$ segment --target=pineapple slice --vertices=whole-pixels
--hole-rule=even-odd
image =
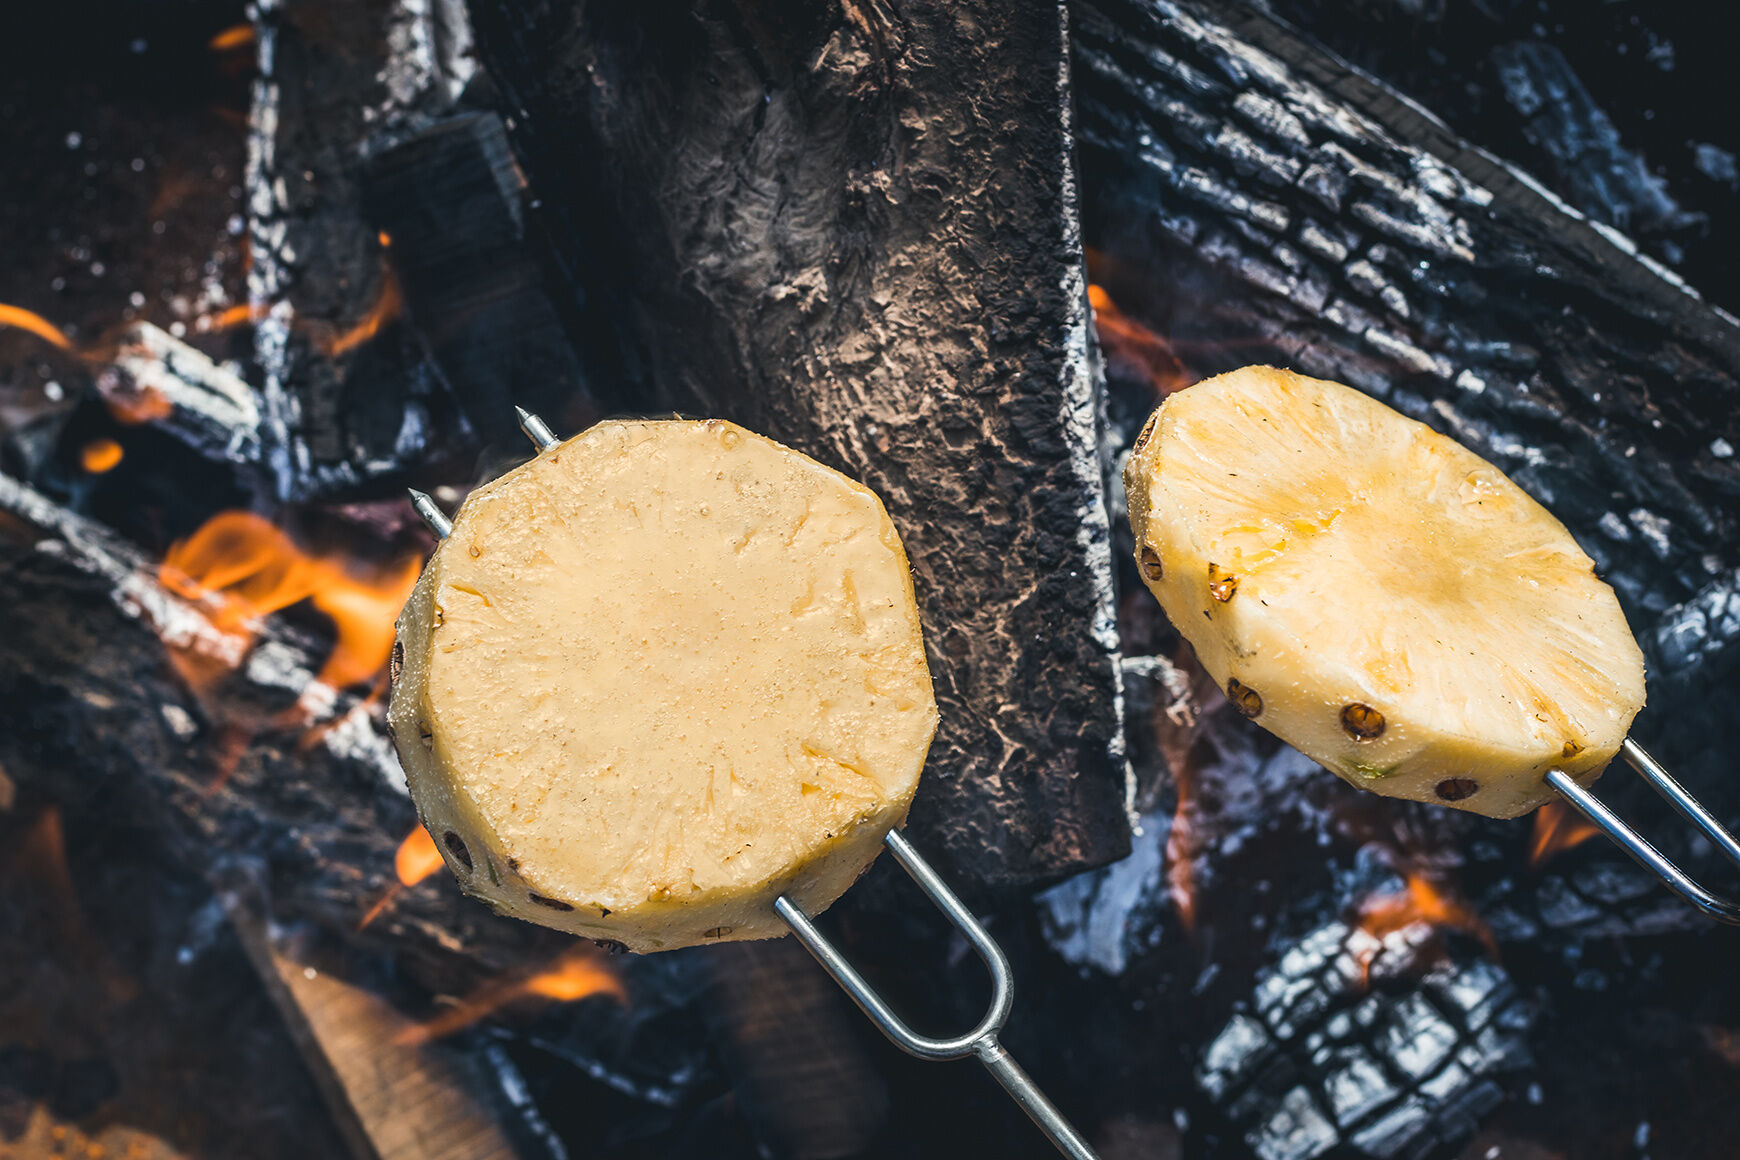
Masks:
[[[874,492],[798,453],[721,420],[603,422],[470,495],[399,618],[389,719],[419,813],[464,889],[507,914],[641,951],[786,934],[771,905],[782,892],[812,914],[828,907],[874,859],[888,830],[905,819],[937,721],[909,567],[896,531]]]
[[[1139,571],[1167,613],[1238,710],[1359,788],[1508,819],[1532,810],[1554,796],[1543,776],[1558,767],[1588,785],[1615,755],[1644,699],[1643,658],[1614,596],[1562,524],[1490,464],[1451,440],[1348,387],[1265,367],[1248,367],[1197,384],[1168,398],[1143,427],[1124,472]]]

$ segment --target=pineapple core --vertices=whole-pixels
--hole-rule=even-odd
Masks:
[[[1495,467],[1449,439],[1349,387],[1265,367],[1249,367],[1210,379],[1168,397],[1139,434],[1124,473],[1139,572],[1204,666],[1242,713],[1359,788],[1506,818],[1525,814],[1555,796],[1542,779],[1556,767],[1588,785],[1615,755],[1644,699],[1643,659],[1613,592],[1563,526]]]
[[[812,914],[830,905],[874,859],[888,830],[905,819],[937,721],[909,567],[896,531],[874,492],[794,451],[723,421],[605,421],[471,494],[399,618],[389,721],[419,814],[463,887],[505,914],[644,951],[785,934],[771,904],[782,893]]]

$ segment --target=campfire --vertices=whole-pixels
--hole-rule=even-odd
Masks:
[[[59,29],[7,69],[0,298],[0,934],[0,1156],[1045,1157],[1052,1147],[976,1068],[908,1059],[883,1040],[792,938],[631,955],[502,917],[467,897],[413,806],[385,724],[397,617],[436,541],[403,498],[416,487],[443,511],[529,456],[516,404],[565,437],[613,415],[725,417],[865,482],[883,498],[910,557],[941,722],[906,830],[1009,954],[1018,997],[1004,1042],[1103,1158],[1727,1157],[1740,1101],[1740,1013],[1722,967],[1740,947],[1558,801],[1510,823],[1358,793],[1244,719],[1146,592],[1118,473],[1156,403],[1205,377],[1256,362],[1349,383],[1486,456],[1555,513],[1614,587],[1646,654],[1650,701],[1633,730],[1725,822],[1740,819],[1724,746],[1740,629],[1740,287],[1733,275],[1740,192],[1710,38],[1693,7],[1542,6],[1089,0],[1063,5],[698,5],[658,15],[482,0],[282,0],[188,4],[144,27],[127,4],[101,0],[46,15]],[[919,1030],[953,1035],[985,1010],[984,972],[959,935],[885,856],[817,924]],[[1698,878],[1722,882],[1718,854],[1617,771],[1600,790]]]

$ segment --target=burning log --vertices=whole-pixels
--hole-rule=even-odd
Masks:
[[[916,572],[942,723],[911,819],[918,841],[971,883],[1014,886],[1113,861],[1128,850],[1107,522],[1072,168],[1064,30],[1058,9],[977,3],[892,7],[851,2],[803,13],[756,3],[651,12],[483,0],[472,7],[479,42],[562,261],[589,302],[610,302],[651,403],[731,418],[863,480],[885,498]]]
[[[415,820],[396,761],[366,699],[315,680],[327,648],[311,635],[275,618],[252,620],[245,634],[214,621],[210,604],[189,599],[158,582],[156,566],[116,536],[0,475],[0,541],[0,764],[18,784],[82,800],[137,782],[152,787],[177,854],[212,877],[260,877],[279,918],[308,918],[331,930],[350,931],[394,880],[395,844]],[[496,917],[434,884],[403,893],[358,939],[364,945],[393,946],[431,986],[452,987],[517,963],[553,944],[531,928]]]

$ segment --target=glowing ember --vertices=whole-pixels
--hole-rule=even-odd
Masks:
[[[203,332],[217,332],[254,322],[264,316],[264,309],[251,304],[239,304],[227,308],[216,315],[203,316],[196,322],[196,329]]]
[[[1167,841],[1165,856],[1165,874],[1168,892],[1180,921],[1186,932],[1194,932],[1196,924],[1196,889],[1194,869],[1195,846],[1192,829],[1194,810],[1194,772],[1181,762],[1175,772],[1177,805]]]
[[[395,1039],[401,1045],[417,1045],[447,1036],[490,1015],[516,1000],[533,997],[563,1002],[571,1002],[596,995],[606,995],[626,1005],[627,994],[622,982],[606,963],[602,953],[589,945],[581,944],[561,955],[545,970],[521,980],[487,984],[471,996],[423,1023],[408,1029]]]
[[[101,474],[110,471],[122,461],[124,454],[122,447],[114,439],[105,437],[92,440],[81,449],[81,465],[86,472],[93,474]]]
[[[218,513],[188,539],[172,545],[160,569],[159,580],[172,591],[203,603],[210,622],[222,632],[251,635],[254,620],[307,599],[334,622],[336,641],[317,678],[338,689],[374,677],[387,663],[394,636],[394,621],[417,578],[420,566],[415,558],[359,578],[345,559],[310,556],[264,518],[242,510]]]
[[[374,338],[381,328],[398,316],[401,308],[400,294],[396,278],[389,269],[385,274],[379,295],[365,316],[350,329],[332,339],[327,346],[327,353],[334,356],[343,354]]]
[[[230,51],[253,46],[257,37],[254,27],[248,23],[238,23],[223,30],[214,36],[208,43],[209,49],[219,52]]]
[[[1555,855],[1575,847],[1600,834],[1600,829],[1565,802],[1550,802],[1535,812],[1529,862],[1530,869],[1538,868]]]
[[[1405,874],[1406,888],[1398,893],[1370,896],[1360,904],[1358,927],[1380,942],[1388,936],[1417,924],[1459,931],[1479,940],[1496,959],[1498,952],[1496,941],[1485,921],[1467,904],[1433,883],[1424,875],[1414,870]],[[1381,951],[1379,947],[1368,952],[1362,957],[1361,968],[1368,978],[1371,964]]]
[[[105,404],[113,417],[119,422],[129,425],[138,425],[166,418],[173,414],[173,404],[161,390],[151,386],[135,387],[114,387],[104,386],[102,390]]]
[[[1110,360],[1126,361],[1147,377],[1161,396],[1168,395],[1191,384],[1195,379],[1179,359],[1168,340],[1123,313],[1103,287],[1091,283],[1088,294],[1097,335]]]
[[[73,345],[60,329],[39,315],[24,309],[0,303],[0,326],[8,326],[25,330],[64,350],[71,350]]]

